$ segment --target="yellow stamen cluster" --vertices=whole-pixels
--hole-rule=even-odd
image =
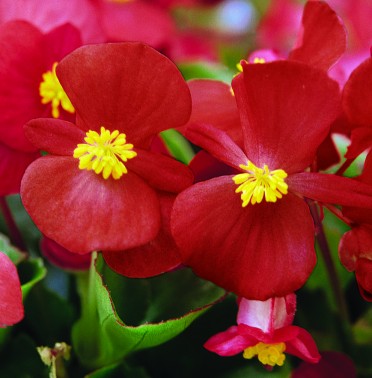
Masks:
[[[282,196],[288,193],[288,186],[284,180],[287,176],[286,171],[279,169],[270,172],[266,163],[263,168],[256,167],[252,162],[248,161],[247,165],[240,164],[240,169],[247,171],[247,173],[241,173],[234,176],[233,180],[236,185],[239,185],[235,192],[237,193],[241,193],[242,207],[246,207],[250,202],[252,205],[263,202],[262,201],[264,197],[267,202],[276,202],[278,198],[282,198]]]
[[[265,58],[259,57],[255,57],[253,61],[254,64],[261,64],[266,63],[266,62]]]
[[[285,356],[284,352],[286,348],[285,343],[271,344],[267,344],[260,342],[254,346],[246,348],[243,353],[243,357],[246,359],[251,359],[257,355],[258,359],[262,364],[272,366],[278,365],[279,366],[283,366],[286,357]]]
[[[60,114],[59,105],[66,111],[74,114],[75,110],[68,97],[61,85],[56,74],[56,69],[57,63],[54,63],[51,71],[45,72],[42,76],[42,81],[39,87],[39,92],[41,99],[42,104],[46,104],[51,103],[52,111],[52,115],[54,118],[58,118]]]
[[[96,131],[89,130],[84,139],[86,143],[80,144],[75,148],[73,156],[79,159],[79,169],[93,170],[97,174],[102,174],[103,178],[107,179],[111,176],[115,179],[119,179],[122,175],[127,173],[127,169],[123,163],[130,159],[134,158],[138,154],[133,150],[133,145],[126,143],[126,135],[116,130],[111,133],[111,132],[103,127],[101,127],[99,135]]]

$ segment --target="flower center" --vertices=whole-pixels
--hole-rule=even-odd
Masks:
[[[57,62],[55,62],[52,67],[52,70],[45,72],[42,76],[42,81],[39,87],[39,92],[41,99],[42,104],[46,104],[51,103],[52,111],[52,115],[54,118],[58,118],[60,114],[59,105],[66,111],[70,113],[74,113],[75,109],[74,108],[62,87],[58,79],[56,74],[56,70]]]
[[[103,127],[100,128],[100,134],[91,130],[86,133],[86,137],[84,139],[86,143],[80,144],[75,148],[73,156],[74,157],[79,159],[79,169],[93,170],[97,174],[102,174],[103,178],[107,179],[111,176],[115,179],[119,179],[123,174],[127,173],[127,169],[123,163],[130,159],[134,158],[138,154],[133,150],[133,145],[126,143],[126,135],[116,130],[111,133],[111,132]]]
[[[282,198],[282,196],[288,193],[288,186],[284,180],[287,176],[286,171],[279,169],[270,172],[266,163],[263,168],[256,167],[252,162],[248,161],[247,165],[240,164],[240,169],[247,171],[247,173],[236,174],[233,178],[235,184],[239,185],[235,192],[237,193],[241,193],[242,207],[246,207],[250,202],[253,206],[256,203],[261,203],[264,197],[267,202],[276,202],[278,198]]]
[[[285,343],[271,344],[267,344],[260,342],[254,346],[246,348],[243,353],[243,357],[246,359],[251,359],[257,355],[258,359],[262,364],[272,366],[272,367],[276,365],[281,366],[283,365],[286,358],[284,352],[286,348]]]

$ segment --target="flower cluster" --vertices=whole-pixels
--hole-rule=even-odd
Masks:
[[[2,303],[0,344],[3,348],[4,368],[0,374],[24,375],[30,373],[12,365],[13,355],[25,333],[32,342],[31,350],[40,354],[34,367],[37,376],[59,377],[75,371],[106,376],[146,374],[152,371],[150,352],[140,350],[158,346],[178,335],[209,308],[226,328],[238,302],[237,324],[212,336],[213,327],[205,327],[204,348],[220,356],[243,355],[236,368],[218,376],[235,376],[242,365],[249,376],[275,369],[284,375],[356,376],[358,370],[371,374],[372,366],[356,360],[349,345],[370,352],[372,284],[372,71],[370,19],[360,16],[372,11],[362,0],[356,2],[275,0],[262,10],[249,1],[156,0],[100,0],[42,1],[3,0],[0,5],[0,203],[3,216],[0,233],[0,298]],[[224,26],[229,7],[245,17],[245,31],[234,28],[234,20]],[[183,370],[180,362],[176,375],[156,368],[153,376],[195,376],[195,370]],[[347,292],[359,288],[357,311],[352,310]],[[43,318],[53,321],[49,331],[41,331]],[[293,324],[296,309],[301,327]],[[131,352],[135,360],[123,360]],[[256,357],[261,365],[248,363]],[[215,377],[219,372],[204,370]],[[213,29],[208,24],[220,20]]]

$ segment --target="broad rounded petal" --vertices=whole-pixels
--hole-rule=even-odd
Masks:
[[[14,21],[1,25],[0,30],[0,80],[1,84],[0,91],[0,123],[1,141],[13,148],[26,152],[33,152],[36,150],[23,134],[23,126],[26,122],[43,114],[45,105],[41,104],[39,92],[39,86],[44,68],[42,57],[42,33],[32,25],[26,22],[20,21]]]
[[[216,80],[198,79],[188,81],[188,85],[190,89],[192,100],[192,111],[189,124],[209,124],[217,128],[226,132],[238,145],[242,146],[242,132],[236,102],[231,90],[231,87],[225,83]]]
[[[115,252],[103,252],[103,257],[110,268],[122,275],[134,278],[144,278],[154,276],[176,268],[181,265],[181,257],[178,249],[170,233],[170,214],[175,195],[168,195],[163,193],[159,195],[161,209],[162,221],[161,229],[155,239],[142,246],[124,251]]]
[[[372,84],[372,58],[369,58],[357,67],[350,76],[344,87],[342,101],[343,108],[348,118],[351,123],[358,126],[371,127],[372,123],[372,90],[371,92]]]
[[[150,47],[139,43],[126,43],[82,46],[60,62],[57,68],[57,74],[79,117],[83,123],[81,127],[85,130],[89,129],[99,131],[101,125],[110,130],[118,130],[126,134],[128,143],[133,143],[135,147],[139,147],[152,136],[163,130],[179,127],[188,121],[191,110],[191,96],[187,85],[177,67],[166,57]]]
[[[0,252],[0,327],[9,326],[19,322],[23,319],[24,313],[22,298],[21,286],[16,267],[6,254]]]
[[[24,133],[31,143],[39,149],[55,155],[69,156],[73,155],[73,152],[79,143],[84,143],[85,133],[75,125],[69,122],[61,120],[48,118],[40,118],[32,120],[25,125],[24,129]]]
[[[0,196],[3,196],[12,194],[19,193],[21,180],[25,171],[29,164],[40,156],[39,152],[30,153],[18,151],[11,148],[5,145],[0,143],[0,157],[1,155],[0,164]]]
[[[305,6],[302,21],[302,35],[296,44],[297,48],[290,52],[289,59],[303,62],[307,64],[327,71],[340,57],[346,51],[346,31],[341,20],[334,11],[330,8],[328,4],[320,1],[308,1]]]
[[[35,161],[27,170],[21,183],[21,198],[27,211],[42,233],[72,252],[79,253],[87,253],[97,250],[121,250],[141,245],[153,239],[159,231],[160,225],[160,215],[158,198],[155,192],[141,179],[133,173],[129,172],[118,181],[111,178],[106,180],[92,171],[79,170],[77,158],[69,157],[47,156]]]
[[[340,109],[339,104],[339,91],[338,84],[329,78],[325,72],[297,62],[289,61],[278,61],[264,64],[243,64],[243,73],[235,77],[232,84],[237,102],[245,140],[245,150],[248,157],[256,166],[263,166],[267,164],[270,170],[283,169],[288,173],[300,171],[310,165],[314,159],[318,147],[328,134],[331,122],[336,118]]]
[[[342,177],[330,174],[326,174],[311,172],[304,172],[296,174],[290,175],[286,180],[290,190],[303,196],[323,203],[372,209],[372,185],[369,185],[351,178]]]
[[[248,346],[255,345],[246,340],[246,338],[242,336],[238,333],[238,326],[232,326],[225,331],[217,334],[208,339],[204,346],[208,350],[217,354],[221,356],[230,356],[235,355],[244,351]]]
[[[264,203],[242,207],[240,196],[235,193],[236,186],[232,181],[232,176],[225,176],[198,183],[181,193],[176,199],[173,210],[171,226],[173,235],[180,248],[184,263],[192,268],[196,274],[240,296],[250,299],[264,300],[276,296],[283,296],[293,292],[303,285],[314,267],[316,260],[314,249],[314,225],[308,208],[304,201],[290,193],[276,203]]]
[[[316,345],[311,335],[305,330],[299,327],[294,326],[290,326],[291,329],[296,328],[298,332],[296,337],[290,340],[286,341],[286,352],[290,354],[300,358],[305,361],[313,363],[317,363],[321,358]],[[279,330],[284,332],[284,329]]]
[[[137,155],[136,159],[129,160],[126,164],[127,168],[138,174],[140,176],[145,179],[148,184],[160,190],[177,193],[189,187],[193,182],[193,174],[187,166],[170,157],[161,154],[143,150],[136,149]]]
[[[246,164],[248,159],[244,153],[236,143],[231,139],[227,133],[207,124],[193,124],[186,128],[185,136],[193,143],[199,146],[208,152],[213,156],[219,160],[232,167],[239,169],[239,164]]]
[[[149,2],[135,1],[124,2],[124,3],[101,0],[99,10],[102,20],[102,24],[107,40],[112,41],[140,41],[155,47],[162,47],[168,41],[175,31],[175,27],[171,15],[167,11],[163,10]]]

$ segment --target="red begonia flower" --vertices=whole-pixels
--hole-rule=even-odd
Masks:
[[[372,208],[372,186],[350,179],[317,173],[303,172],[312,162],[318,147],[327,134],[331,123],[339,112],[339,92],[337,83],[328,78],[325,72],[296,62],[278,61],[265,64],[247,64],[243,66],[244,72],[234,79],[233,87],[239,110],[244,138],[244,150],[240,149],[224,132],[207,125],[195,125],[188,128],[186,135],[194,143],[200,146],[222,162],[238,170],[242,174],[222,176],[198,183],[187,189],[178,196],[175,202],[172,215],[172,232],[181,250],[184,263],[192,268],[196,274],[244,297],[263,300],[275,296],[283,296],[301,287],[309,276],[316,262],[314,247],[314,224],[304,197],[323,202]],[[283,173],[289,176],[283,179],[288,186],[281,190]],[[268,187],[273,182],[276,195]]]
[[[35,161],[27,170],[22,181],[21,196],[25,207],[38,227],[44,234],[72,252],[86,253],[96,250],[122,250],[143,245],[156,237],[160,227],[160,213],[157,189],[170,192],[178,192],[191,184],[192,176],[187,167],[168,157],[148,150],[152,139],[159,131],[183,125],[189,118],[191,101],[188,87],[174,64],[165,57],[148,46],[138,43],[118,43],[86,46],[77,50],[64,59],[57,67],[57,74],[77,113],[76,125],[61,120],[39,119],[29,122],[25,129],[27,135],[36,146],[50,154]]]
[[[282,366],[285,360],[285,356],[284,352],[291,354],[311,363],[315,363],[319,361],[320,357],[315,343],[310,334],[302,328],[292,325],[293,320],[296,307],[296,298],[294,294],[290,294],[284,297],[279,297],[271,298],[265,301],[249,300],[241,298],[239,302],[239,309],[237,317],[237,326],[233,326],[226,330],[213,336],[204,344],[205,348],[222,356],[231,356],[243,352],[243,357],[249,359],[257,356],[260,362],[270,368],[276,365]]]
[[[143,246],[123,251],[107,252],[103,251],[103,256],[106,262],[113,270],[122,275],[134,278],[145,278],[160,274],[174,269],[180,266],[182,262],[180,254],[171,234],[170,229],[170,215],[175,196],[170,194],[163,193],[159,194],[161,216],[161,228],[156,238]]]
[[[0,327],[10,326],[21,321],[24,315],[24,310],[22,300],[22,295],[21,286],[16,267],[6,254],[0,252]]]
[[[58,63],[63,57],[82,44],[78,30],[68,24],[63,25],[43,35],[39,29],[24,21],[13,21],[0,26],[0,80],[1,84],[0,93],[0,123],[1,141],[11,147],[24,152],[34,152],[35,148],[24,136],[23,127],[25,123],[34,118],[51,116],[52,100],[43,104],[43,97],[40,90],[40,85],[46,80],[42,77],[47,73],[51,74],[54,63]],[[69,115],[58,105],[56,110],[60,117]]]

